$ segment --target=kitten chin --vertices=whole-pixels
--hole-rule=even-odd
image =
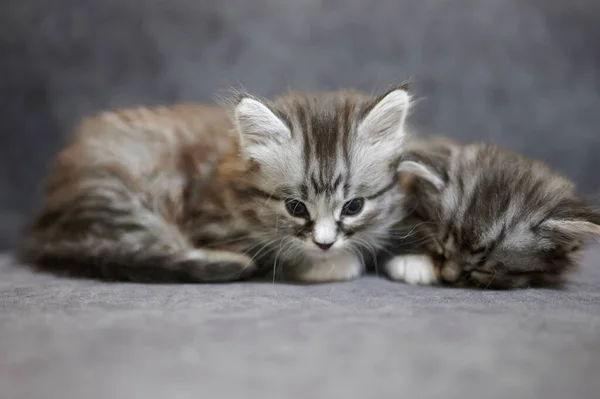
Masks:
[[[126,109],[101,113],[82,122],[70,143],[59,154],[46,185],[42,209],[26,231],[20,255],[24,260],[45,270],[93,278],[147,282],[224,282],[249,278],[275,268],[275,274],[310,282],[338,281],[357,277],[362,272],[364,255],[381,246],[394,222],[402,216],[397,204],[401,193],[396,181],[396,167],[403,148],[405,120],[412,100],[404,84],[373,97],[348,91],[325,93],[287,93],[270,102],[242,92],[228,106],[180,105],[168,107]]]
[[[396,239],[390,249],[396,256],[383,260],[389,277],[395,280],[421,284],[436,284],[501,289],[531,287],[556,287],[561,285],[569,273],[577,268],[582,250],[589,241],[600,237],[600,214],[588,202],[576,195],[574,184],[542,163],[528,159],[516,153],[488,144],[474,144],[464,145],[442,138],[424,140],[413,140],[408,144],[399,167],[400,178],[406,195],[401,205],[407,217],[394,227],[392,234]]]

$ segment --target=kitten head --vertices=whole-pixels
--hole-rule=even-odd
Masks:
[[[576,266],[579,251],[588,240],[600,237],[600,214],[575,194],[573,183],[552,171],[545,165],[491,145],[460,145],[442,140],[411,142],[399,167],[407,194],[406,209],[413,212],[407,219],[425,240],[428,251],[437,258],[442,281],[455,284],[461,282],[496,288],[505,288],[556,284],[561,282],[564,272]]]
[[[376,238],[384,236],[390,219],[398,212],[394,204],[400,192],[395,171],[402,151],[405,134],[404,125],[411,99],[406,86],[399,86],[377,97],[370,97],[352,92],[340,92],[313,94],[289,93],[269,103],[247,95],[240,96],[235,108],[234,120],[239,136],[242,156],[251,164],[249,177],[255,193],[261,194],[259,218],[261,231],[274,240],[274,246],[284,248],[279,251],[280,259],[287,257],[295,263],[303,263],[302,259],[324,259],[340,251],[355,250],[363,246],[376,246]]]

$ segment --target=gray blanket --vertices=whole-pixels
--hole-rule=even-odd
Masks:
[[[165,285],[111,284],[92,281],[63,279],[33,272],[18,266],[6,255],[0,261],[0,397],[4,399],[211,398],[395,398],[498,398],[591,399],[600,397],[600,267],[597,263],[600,246],[588,251],[584,267],[563,290],[479,291],[402,285],[371,276],[353,282],[313,286],[295,286],[264,283],[245,283],[221,285]]]

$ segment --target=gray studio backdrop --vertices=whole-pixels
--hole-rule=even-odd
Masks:
[[[547,161],[579,183],[582,192],[592,194],[599,188],[600,148],[600,1],[590,0],[190,0],[0,0],[0,248],[11,248],[17,241],[17,232],[29,213],[39,204],[40,186],[48,164],[80,117],[103,109],[142,104],[150,105],[180,101],[213,101],[217,92],[239,84],[260,95],[271,96],[289,87],[311,91],[349,87],[372,91],[411,77],[421,98],[412,120],[418,126],[460,138],[491,140]]]

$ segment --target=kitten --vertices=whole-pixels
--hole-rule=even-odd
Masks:
[[[325,282],[352,279],[363,273],[363,259],[379,246],[394,221],[402,217],[396,204],[402,195],[397,183],[396,170],[405,138],[404,125],[411,98],[406,85],[400,85],[375,98],[350,91],[314,94],[286,93],[271,103],[243,93],[236,100],[230,116],[227,107],[183,105],[148,109],[131,109],[102,113],[83,122],[71,143],[61,152],[47,184],[42,210],[26,233],[21,253],[25,260],[54,271],[94,278],[143,282],[222,282],[248,278],[275,269],[274,277],[301,282]]]
[[[388,276],[395,280],[421,284],[441,283],[461,286],[470,285],[488,288],[515,288],[533,286],[553,286],[562,283],[566,273],[576,267],[581,248],[588,240],[600,237],[600,214],[575,194],[573,183],[552,171],[544,164],[488,144],[475,144],[462,146],[449,140],[434,139],[430,140],[415,140],[408,143],[399,168],[402,184],[406,191],[403,208],[408,215],[396,228],[393,234],[398,240],[393,250],[400,255],[389,259],[385,266]]]

